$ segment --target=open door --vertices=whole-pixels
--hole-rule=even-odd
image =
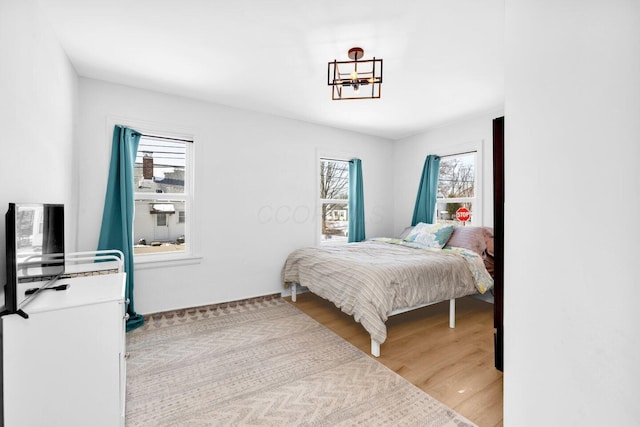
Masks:
[[[495,333],[494,338],[495,360],[495,366],[498,370],[503,371],[503,301],[504,279],[504,117],[500,117],[493,120],[493,173],[494,195],[494,323]]]

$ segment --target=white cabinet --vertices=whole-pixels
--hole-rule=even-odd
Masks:
[[[124,426],[125,376],[125,304],[124,300],[125,272],[58,280],[55,285],[69,283],[69,288],[63,291],[43,290],[23,310],[30,316],[27,320],[17,315],[2,316],[2,343],[4,427],[33,426]],[[32,283],[20,284],[19,292],[23,292]]]

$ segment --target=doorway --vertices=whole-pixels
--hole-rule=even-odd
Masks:
[[[495,334],[494,338],[495,360],[495,366],[498,370],[503,371],[503,301],[504,279],[504,117],[500,117],[493,120],[493,160],[494,208],[494,321]]]

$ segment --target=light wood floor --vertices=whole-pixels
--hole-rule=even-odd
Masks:
[[[480,426],[502,426],[503,412],[503,382],[502,373],[494,368],[493,341],[493,305],[471,297],[466,297],[456,301],[456,329],[448,328],[448,301],[391,317],[387,322],[388,336],[381,348],[381,357],[376,359],[433,397],[444,403]],[[332,303],[310,293],[299,294],[295,306],[363,351],[370,355],[370,337],[361,325],[335,307]]]

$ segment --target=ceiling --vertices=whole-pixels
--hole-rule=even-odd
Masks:
[[[128,85],[359,132],[395,140],[444,124],[504,107],[504,58],[503,54],[504,0],[352,0],[348,1],[320,0],[41,0],[41,5],[70,60],[80,76]],[[327,62],[335,60],[348,60],[347,50],[356,45],[365,50],[364,59],[384,58],[384,75],[380,99],[331,101],[331,88],[327,84]]]

